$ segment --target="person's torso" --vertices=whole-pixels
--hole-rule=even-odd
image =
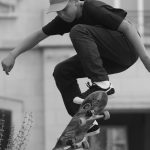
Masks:
[[[117,9],[112,7],[101,1],[97,0],[86,0],[83,5],[82,10],[82,16],[76,19],[72,22],[70,23],[63,20],[58,16],[50,22],[50,23],[43,27],[43,31],[47,34],[50,35],[61,34],[61,35],[65,33],[70,32],[71,28],[78,24],[83,24],[95,26],[101,26],[101,27],[109,29],[114,30],[119,26],[121,22],[125,17],[127,13],[127,12],[121,9]]]

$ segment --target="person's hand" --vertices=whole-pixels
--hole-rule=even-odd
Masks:
[[[2,67],[4,72],[8,75],[9,75],[9,73],[12,69],[15,63],[15,58],[10,52],[7,57],[4,58],[1,62]]]

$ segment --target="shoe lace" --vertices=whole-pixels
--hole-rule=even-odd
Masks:
[[[97,87],[94,83],[90,84],[90,82],[87,82],[86,85],[89,89],[89,90],[94,89]]]
[[[96,85],[92,83],[92,84],[89,82],[87,82],[86,85],[88,87],[88,91],[87,89],[86,91],[82,93],[80,97],[83,98],[87,97],[88,95],[97,90],[97,85]]]
[[[86,85],[89,89],[90,88],[93,86],[89,83],[91,82],[87,82]]]
[[[82,94],[84,95],[88,95],[92,92],[90,91],[94,91],[95,87],[94,84],[90,84],[90,82],[87,82],[86,85],[88,88],[89,89]]]

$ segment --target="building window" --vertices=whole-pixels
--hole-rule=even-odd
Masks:
[[[0,0],[0,17],[5,17],[9,16],[10,17],[11,15],[12,17],[15,11],[16,5],[18,2],[18,0]]]
[[[0,150],[5,150],[7,147],[11,131],[11,111],[0,109]]]
[[[127,131],[126,127],[122,126],[118,126],[106,127],[102,126],[104,127],[101,127],[101,131],[100,134],[93,136],[89,138],[90,148],[91,146],[90,150],[128,150],[127,135]]]

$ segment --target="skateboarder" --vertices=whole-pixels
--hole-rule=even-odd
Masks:
[[[121,72],[127,69],[135,63],[139,56],[147,70],[150,71],[150,59],[141,40],[140,36],[134,25],[127,20],[126,19],[127,12],[122,9],[117,9],[101,1],[97,0],[88,0],[84,1],[76,0],[50,0],[50,5],[49,12],[53,11],[57,12],[57,16],[50,22],[41,29],[33,33],[17,46],[14,50],[10,52],[8,56],[2,60],[2,66],[4,71],[8,74],[14,66],[15,60],[20,54],[32,48],[42,40],[43,40],[49,36],[58,34],[62,35],[69,32],[70,36],[73,46],[77,53],[76,55],[58,64],[55,68],[53,74],[58,88],[62,96],[67,110],[72,117],[78,109],[79,105],[73,103],[73,99],[80,98],[84,98],[91,93],[95,91],[100,90],[107,92],[108,95],[113,94],[115,91],[109,79],[108,75]],[[76,79],[86,77],[87,77],[91,79],[92,85],[88,85],[89,89],[83,93],[81,93]],[[94,126],[90,131],[96,131],[98,128],[98,126]]]

